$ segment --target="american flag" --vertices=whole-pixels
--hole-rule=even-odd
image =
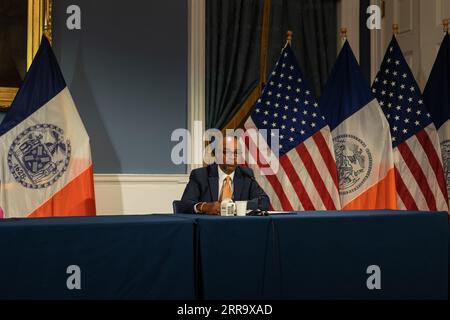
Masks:
[[[266,129],[269,137],[273,134],[274,130],[279,130],[279,169],[272,175],[259,175],[261,166],[254,166],[256,178],[270,198],[272,210],[282,210],[286,211],[301,210],[333,210],[340,209],[337,173],[330,130],[315,98],[304,78],[289,44],[283,50],[274,70],[271,74],[260,98],[253,108],[250,116],[245,124],[245,129]],[[246,143],[247,150],[255,160],[263,155],[260,149],[252,155],[253,148],[249,145],[256,144],[254,140]],[[265,139],[267,146],[273,148],[269,139]]]
[[[447,193],[443,170],[438,136],[430,115],[425,106],[419,88],[395,38],[393,37],[371,90],[376,96],[390,125],[394,155],[397,195],[397,204],[399,209],[433,211],[440,210],[447,211]]]

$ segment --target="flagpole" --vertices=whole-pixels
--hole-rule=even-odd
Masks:
[[[346,27],[342,27],[340,30],[341,42],[342,47],[347,39],[347,29]]]
[[[399,33],[399,25],[397,24],[393,24],[393,33],[396,38],[397,38],[397,37]]]
[[[443,29],[444,33],[448,33],[449,31],[449,19],[443,19]]]

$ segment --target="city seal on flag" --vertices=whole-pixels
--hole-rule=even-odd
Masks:
[[[70,161],[71,153],[71,146],[70,141],[65,139],[63,130],[51,124],[39,124],[28,128],[18,135],[13,142],[8,153],[8,166],[12,174],[18,183],[22,184],[25,188],[36,189],[47,188],[56,182],[66,171]]]
[[[450,196],[450,140],[445,140],[440,143],[441,149],[443,166],[445,179],[446,179],[448,196],[449,194]]]
[[[372,171],[373,163],[371,152],[365,143],[359,138],[353,135],[347,134],[342,134],[333,139],[335,146],[336,162],[339,179],[339,188],[340,194],[345,195],[355,192],[364,184],[369,177]]]

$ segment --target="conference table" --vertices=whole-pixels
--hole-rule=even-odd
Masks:
[[[0,299],[128,299],[201,300],[382,299],[448,299],[449,247],[449,233],[448,214],[444,212],[347,211],[343,212],[306,212],[275,214],[268,216],[229,217],[181,214],[165,214],[29,219],[13,219],[0,221]]]

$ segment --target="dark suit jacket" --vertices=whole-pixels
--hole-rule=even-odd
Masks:
[[[182,197],[181,202],[184,211],[188,213],[194,213],[194,205],[200,202],[213,202],[218,201],[219,186],[218,175],[218,165],[214,164],[203,168],[196,169],[192,171],[189,180]],[[268,210],[269,206],[269,198],[266,194],[254,179],[254,175],[252,169],[238,166],[235,171],[233,182],[233,201],[248,201],[247,208],[251,210],[258,209],[258,196],[260,200],[260,209],[264,210]]]

